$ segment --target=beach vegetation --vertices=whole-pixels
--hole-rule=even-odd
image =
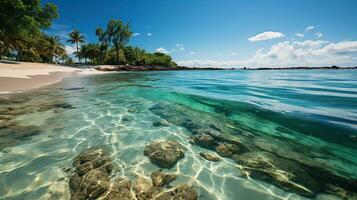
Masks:
[[[4,59],[28,62],[63,63],[73,64],[73,56],[67,55],[65,46],[63,42],[66,42],[75,45],[75,51],[73,55],[78,58],[79,65],[84,58],[84,64],[103,65],[101,64],[120,65],[153,66],[161,66],[174,67],[177,65],[172,60],[171,56],[167,54],[146,52],[145,49],[128,45],[128,44],[133,33],[129,24],[118,19],[113,19],[109,20],[105,28],[97,28],[95,31],[98,41],[96,42],[86,43],[86,39],[80,31],[75,29],[68,34],[69,39],[65,41],[58,36],[49,34],[47,29],[50,28],[54,19],[58,18],[58,13],[56,5],[52,3],[47,3],[43,4],[40,0],[27,1],[23,0],[0,0],[0,59]]]
[[[47,46],[46,37],[42,30],[50,27],[54,19],[58,17],[57,7],[51,3],[41,4],[40,0],[29,1],[19,0],[0,0],[0,59],[4,59],[5,57],[23,61],[48,62],[52,60],[45,60],[50,52],[44,52],[44,49],[50,50]]]
[[[85,38],[80,32],[80,31],[76,29],[69,33],[70,40],[69,38],[67,41],[68,42],[72,44],[75,44],[76,46],[76,54],[75,54],[78,58],[79,62],[81,62],[81,58],[80,56],[81,54],[79,52],[79,47],[80,43],[84,43],[85,42]]]

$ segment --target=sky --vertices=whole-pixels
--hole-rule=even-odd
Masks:
[[[304,66],[357,66],[357,0],[351,0],[194,0],[63,0],[43,0],[43,3],[48,2],[54,3],[58,6],[60,17],[54,21],[53,27],[45,31],[49,33],[59,35],[64,41],[68,38],[67,33],[74,29],[78,29],[85,35],[87,42],[98,42],[94,32],[97,27],[105,27],[109,19],[119,19],[129,23],[134,34],[129,43],[131,45],[143,48],[150,52],[160,52],[170,54],[178,64],[186,66],[242,67],[281,67]],[[74,46],[66,42],[66,48],[69,53],[74,52]]]

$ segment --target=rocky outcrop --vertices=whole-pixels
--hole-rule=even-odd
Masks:
[[[200,152],[199,155],[205,159],[209,161],[217,162],[221,160],[221,158],[210,153],[204,152]]]
[[[132,200],[136,199],[134,194],[131,189],[132,189],[132,184],[130,180],[126,178],[120,177],[116,179],[112,185],[109,192],[103,196],[102,200],[117,200],[121,199],[126,200]]]
[[[172,124],[186,128],[192,135],[189,139],[189,143],[211,150],[216,151],[220,156],[234,159],[240,165],[240,169],[248,171],[251,176],[275,185],[287,191],[293,192],[303,196],[313,197],[320,193],[326,193],[334,195],[344,199],[357,199],[357,182],[355,174],[351,168],[355,164],[349,160],[338,156],[326,148],[312,148],[295,141],[295,140],[263,133],[257,131],[253,128],[244,127],[244,125],[236,123],[230,119],[219,117],[219,122],[214,114],[209,114],[195,110],[183,104],[170,104],[161,102],[150,108],[151,112]],[[209,100],[199,97],[189,96],[194,100],[214,108],[215,112],[228,116],[232,116],[231,108],[225,107],[221,107],[222,105],[211,104]],[[294,135],[289,129],[277,130]],[[355,141],[357,137],[351,136],[348,141]],[[346,163],[346,166],[337,165],[336,163]]]
[[[217,152],[220,156],[228,158],[232,158],[234,154],[240,154],[246,152],[247,150],[242,144],[236,141],[229,140],[227,139],[223,139],[217,136],[212,137],[210,134],[201,133],[193,136],[190,139],[192,143],[207,149],[213,150]],[[219,158],[207,153],[200,153],[201,156],[208,160],[213,161],[217,161],[221,160]]]
[[[241,149],[238,146],[234,144],[223,142],[219,142],[215,149],[215,150],[220,156],[230,158],[235,154],[237,154],[242,153]]]
[[[110,158],[106,152],[103,149],[91,148],[84,151],[75,158],[73,162],[73,165],[75,169],[75,173],[70,177],[69,184],[71,195],[71,200],[77,200],[94,199],[100,196],[108,190],[110,185],[110,179],[109,177],[112,171],[113,167],[112,162]]]
[[[175,174],[169,174],[158,171],[151,173],[151,179],[153,183],[154,186],[159,187],[167,186],[169,184],[173,181],[177,179],[177,175]]]
[[[8,119],[10,120],[1,120],[0,118],[0,151],[1,151],[6,147],[14,146],[15,145],[20,142],[24,140],[26,140],[34,136],[42,133],[42,131],[39,127],[31,125],[29,126],[24,126],[14,120]]]
[[[163,173],[159,171],[151,173],[151,180],[145,177],[138,177],[133,181],[131,181],[127,178],[123,178],[123,177],[116,179],[106,194],[102,195],[100,199],[109,200],[117,200],[121,199],[126,200],[154,200],[152,199],[170,200],[174,199],[181,200],[185,199],[190,200],[197,200],[197,193],[193,187],[186,184],[178,185],[173,188],[168,189],[163,186],[168,186],[169,183],[176,179],[176,175]]]
[[[173,188],[167,189],[172,181],[176,180],[177,176],[176,174],[170,174],[159,171],[153,172],[150,178],[143,176],[137,176],[135,180],[132,181],[126,177],[119,177],[112,181],[111,181],[110,177],[113,168],[112,161],[105,150],[98,148],[91,148],[84,151],[74,158],[73,164],[74,168],[74,173],[70,176],[69,184],[71,200],[84,200],[91,199],[114,200],[122,199],[125,200],[150,200],[154,199],[169,200],[175,199],[179,200],[183,199],[192,200],[197,200],[197,193],[192,186],[185,184],[178,185]],[[178,148],[179,143],[172,142],[167,143],[173,145]]]
[[[199,135],[194,135],[192,138],[194,143],[197,145],[201,146],[201,147],[210,149],[214,148],[214,147],[216,144],[215,140],[209,135],[205,134],[197,134]]]
[[[286,159],[280,158],[271,153],[265,152],[250,152],[240,155],[234,155],[234,160],[239,164],[240,164],[243,170],[248,172],[253,177],[264,180],[268,180],[284,190],[291,191],[303,196],[314,197],[317,193],[321,191],[321,185],[316,181],[300,166],[298,164]]]
[[[155,197],[156,200],[196,200],[198,197],[197,193],[192,186],[185,184],[184,185],[180,185],[168,191],[162,193]]]
[[[76,170],[76,173],[80,176],[81,176],[94,169],[97,169],[106,173],[110,175],[113,168],[112,162],[106,151],[102,149],[92,148],[86,150],[81,153],[74,159],[73,164]]]
[[[154,141],[145,147],[144,151],[144,155],[148,157],[149,157],[150,161],[156,165],[162,168],[170,168],[174,166],[177,162],[179,160],[183,158],[184,156],[184,147],[177,142],[173,141]]]

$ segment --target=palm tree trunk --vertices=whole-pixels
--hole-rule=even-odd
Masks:
[[[78,58],[80,64],[81,62],[79,54],[79,47],[78,42],[76,42],[77,54],[77,56]]]

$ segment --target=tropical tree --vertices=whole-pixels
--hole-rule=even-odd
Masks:
[[[97,28],[95,32],[96,36],[98,37],[98,41],[101,43],[99,48],[100,52],[99,58],[99,62],[104,63],[106,59],[108,49],[109,45],[108,40],[108,34],[101,28]]]
[[[108,24],[106,32],[109,45],[114,47],[116,54],[116,63],[118,64],[120,63],[119,54],[120,49],[122,49],[127,43],[132,35],[129,24],[124,24],[121,20],[117,20],[111,19]]]
[[[70,39],[69,39],[66,41],[72,44],[76,44],[76,54],[78,58],[79,62],[81,62],[81,59],[79,51],[79,45],[80,43],[84,43],[85,41],[85,37],[79,32],[81,31],[74,29],[76,30],[74,30],[70,33],[69,34]]]
[[[144,65],[146,64],[145,59],[146,54],[145,50],[137,47],[128,46],[124,48],[124,50],[125,56],[128,63],[128,64],[133,65]]]
[[[88,53],[88,46],[87,44],[83,44],[82,46],[81,44],[80,50],[76,52],[75,51],[75,55],[79,58],[84,58],[84,62],[85,64],[87,63]]]
[[[25,0],[0,0],[0,40],[2,44],[0,48],[0,57],[10,50],[18,52],[16,58],[22,60],[26,61],[35,59],[39,59],[37,49],[33,47],[41,40],[42,30],[43,29],[50,27],[53,20],[58,17],[57,8],[54,4],[50,3],[42,4],[40,0],[35,0],[31,1]]]
[[[57,36],[45,36],[45,37],[48,42],[48,51],[51,56],[51,61],[59,62],[58,59],[60,57],[64,55],[65,53],[64,45],[60,42],[60,38]]]

